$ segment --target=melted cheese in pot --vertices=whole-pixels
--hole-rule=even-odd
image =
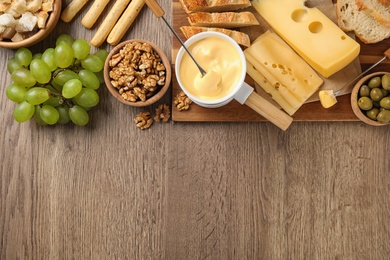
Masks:
[[[239,83],[240,78],[243,66],[238,52],[230,43],[218,37],[213,36],[201,40],[188,47],[189,50],[201,67],[206,70],[207,73],[203,78],[196,65],[188,54],[184,53],[179,70],[180,78],[184,87],[193,95],[201,99],[208,100],[214,100],[222,98],[229,94]]]

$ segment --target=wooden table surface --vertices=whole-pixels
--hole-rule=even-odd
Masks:
[[[1,49],[0,78],[2,90],[0,94],[0,173],[0,259],[387,259],[390,255],[390,138],[389,127],[371,127],[358,122],[295,122],[285,133],[269,122],[213,123],[155,123],[148,131],[136,129],[133,119],[138,112],[146,110],[153,112],[156,107],[140,108],[127,107],[116,101],[103,86],[99,91],[101,102],[91,113],[91,121],[87,127],[66,126],[38,127],[34,122],[16,123],[11,116],[15,105],[6,98],[4,89],[11,81],[6,69],[6,61],[14,55],[14,50]],[[162,21],[155,18],[145,6],[125,38],[139,38],[149,40],[161,46],[170,58],[171,50],[171,35]],[[47,40],[32,48],[37,51],[52,46],[57,36],[63,32],[78,38],[91,39],[96,29],[86,30],[80,24],[82,16],[88,9],[89,3],[71,24],[60,23]],[[165,18],[172,19],[170,1],[160,1],[166,12]],[[162,100],[169,104],[172,96],[169,92]],[[113,47],[102,45],[108,50]]]

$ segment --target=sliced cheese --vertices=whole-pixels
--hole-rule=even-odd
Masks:
[[[257,11],[284,40],[303,58],[318,72],[325,77],[329,77],[349,64],[357,57],[360,51],[360,45],[354,40],[347,35],[334,23],[329,18],[316,8],[309,8],[304,5],[305,0],[253,0],[252,4]]]
[[[295,112],[303,103],[319,89],[323,81],[311,67],[287,44],[277,35],[269,31],[267,31],[256,39],[251,46],[244,51],[246,59],[253,68],[250,73],[247,68],[248,74],[261,86],[263,87],[266,92],[271,94],[275,101],[284,108],[288,106],[279,102],[283,98],[289,107],[285,109],[287,113]],[[264,84],[261,78],[264,78],[270,83]],[[255,74],[254,70],[260,72]],[[264,87],[261,85],[268,85]]]
[[[271,95],[272,99],[276,101],[289,115],[292,115],[298,110],[299,106],[292,106],[285,98],[278,89],[275,88],[251,63],[247,61],[247,72],[258,85],[265,91],[269,94]]]

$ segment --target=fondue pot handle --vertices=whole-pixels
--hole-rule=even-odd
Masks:
[[[289,127],[293,120],[294,119],[280,109],[272,104],[268,101],[253,91],[244,102],[247,106],[251,108],[255,111],[274,124],[284,131]]]

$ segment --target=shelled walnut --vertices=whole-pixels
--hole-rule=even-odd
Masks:
[[[168,105],[164,104],[160,104],[156,109],[156,114],[154,118],[155,121],[158,122],[162,121],[163,122],[168,122],[168,121],[170,117],[170,109]]]
[[[147,129],[153,124],[153,120],[150,114],[150,112],[140,112],[139,115],[138,113],[134,119],[134,123],[135,122],[137,127],[143,130],[146,129]]]
[[[190,107],[191,102],[192,104],[192,100],[188,98],[188,96],[182,91],[174,97],[173,102],[173,103],[179,111],[188,110]]]
[[[126,100],[132,102],[141,101],[145,101],[156,93],[159,89],[165,85],[166,69],[161,58],[149,43],[134,42],[130,42],[123,47],[117,54],[113,55],[109,62],[110,70],[109,75],[112,85],[118,90],[120,95]]]

